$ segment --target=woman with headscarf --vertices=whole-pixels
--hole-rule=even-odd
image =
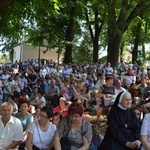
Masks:
[[[134,150],[139,148],[141,144],[140,139],[140,124],[135,114],[131,108],[132,103],[131,94],[128,92],[121,92],[117,97],[115,102],[109,113],[108,118],[108,127],[105,134],[104,138],[99,148],[99,150],[130,150],[134,149]]]

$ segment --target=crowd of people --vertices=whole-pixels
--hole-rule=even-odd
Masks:
[[[42,149],[46,150],[51,149],[61,150],[65,149],[76,150],[105,150],[118,150],[143,149],[147,150],[150,149],[149,133],[150,127],[149,129],[150,87],[150,68],[142,67],[140,68],[137,63],[126,65],[123,60],[120,62],[116,68],[111,67],[111,63],[93,63],[59,64],[59,65],[51,60],[38,64],[38,61],[30,60],[23,63],[19,62],[16,62],[10,66],[4,65],[0,65],[0,103],[1,107],[0,130],[0,149],[18,149],[18,147],[23,150],[22,147],[29,150],[36,149]],[[108,119],[108,127],[103,138],[96,128],[100,128],[104,108],[108,110],[107,121]],[[91,112],[96,111],[96,120],[93,125],[91,121]]]

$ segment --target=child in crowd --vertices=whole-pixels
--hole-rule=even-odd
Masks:
[[[58,127],[59,124],[62,118],[62,114],[59,112],[55,112],[53,115],[53,119],[52,120],[53,124],[54,124]]]
[[[39,120],[40,116],[41,108],[39,107],[35,107],[35,114],[34,112],[33,117],[34,121],[35,121]]]

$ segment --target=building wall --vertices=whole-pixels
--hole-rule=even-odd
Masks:
[[[21,61],[23,62],[28,60],[29,59],[38,59],[39,57],[39,47],[35,47],[28,45],[23,44],[22,46],[22,50],[21,54],[22,56]],[[57,54],[55,49],[52,49],[46,52],[47,53],[43,53],[46,49],[46,47],[40,47],[40,59],[51,59],[56,62],[58,61],[58,54]],[[17,57],[15,58],[14,59],[13,63],[15,60],[19,61],[20,59],[20,54],[21,48],[20,46],[16,46],[14,49],[14,56],[16,51]],[[61,63],[63,56],[63,52],[61,55],[60,53],[59,60]]]
[[[16,60],[19,61],[20,59],[21,53],[20,55],[21,48],[19,44],[18,46],[17,46],[12,49],[14,49],[13,60],[13,64]]]

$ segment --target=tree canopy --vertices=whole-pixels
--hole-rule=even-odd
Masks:
[[[39,45],[45,45],[49,49],[53,47],[59,47],[59,52],[61,49],[65,49],[64,60],[65,63],[73,62],[78,60],[80,54],[86,53],[85,58],[80,59],[80,61],[89,61],[98,62],[99,55],[102,51],[107,49],[107,61],[111,62],[112,66],[116,66],[119,60],[119,56],[122,55],[122,51],[126,50],[128,46],[132,47],[130,50],[132,54],[132,60],[135,61],[140,56],[146,59],[145,48],[145,44],[149,43],[150,25],[149,16],[150,5],[150,1],[144,0],[131,0],[133,1],[125,0],[78,0],[45,0],[41,1],[37,0],[7,0],[0,2],[0,33],[1,45],[3,45],[2,51],[7,51],[11,50],[17,44],[23,42],[31,43],[34,46]]]

